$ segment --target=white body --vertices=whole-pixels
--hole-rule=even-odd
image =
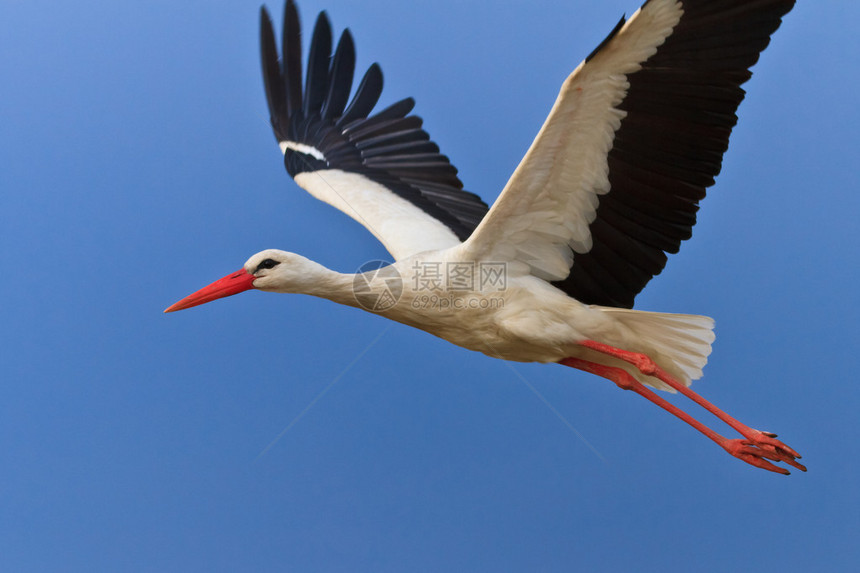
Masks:
[[[580,346],[581,341],[591,340],[646,354],[685,384],[701,376],[714,339],[712,318],[700,316],[657,313],[584,305],[544,280],[529,273],[526,265],[506,265],[503,291],[494,287],[461,289],[446,284],[448,265],[467,265],[479,270],[481,263],[499,266],[497,261],[476,261],[462,258],[463,249],[455,248],[439,251],[428,251],[408,257],[382,269],[357,275],[338,273],[298,255],[277,250],[267,250],[250,257],[244,269],[253,274],[262,260],[270,259],[280,262],[275,268],[255,271],[254,287],[264,291],[309,294],[347,305],[373,311],[387,318],[423,330],[457,345],[501,359],[526,362],[555,362],[570,356],[623,368],[645,383],[664,389],[657,379],[643,375],[623,362]],[[435,289],[426,284],[428,268],[442,270],[442,282]],[[392,290],[396,291],[396,303],[384,298]],[[379,300],[384,301],[377,309],[370,308]]]

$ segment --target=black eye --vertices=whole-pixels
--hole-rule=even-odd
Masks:
[[[264,269],[269,269],[273,268],[281,263],[272,259],[264,259],[258,266],[255,272]]]

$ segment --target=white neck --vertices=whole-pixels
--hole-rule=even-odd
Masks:
[[[357,305],[353,292],[353,281],[354,275],[341,273],[329,269],[322,265],[303,257],[298,257],[298,261],[293,262],[290,266],[288,275],[272,277],[272,285],[261,285],[261,290],[275,292],[305,294],[327,299],[338,303],[353,306]]]

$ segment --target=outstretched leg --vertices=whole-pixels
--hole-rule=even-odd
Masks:
[[[776,435],[752,429],[739,422],[670,376],[645,355],[626,351],[592,341],[587,341],[581,344],[591,349],[614,357],[634,365],[645,375],[654,376],[704,407],[743,435],[745,439],[727,439],[699,422],[646,387],[624,370],[574,358],[563,359],[559,363],[604,377],[614,382],[623,389],[632,390],[678,417],[716,442],[730,454],[746,462],[761,468],[788,475],[788,471],[765,460],[781,461],[806,472],[806,467],[794,460],[801,457],[795,451],[776,439]]]

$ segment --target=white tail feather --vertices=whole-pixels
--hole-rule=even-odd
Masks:
[[[603,307],[600,309],[631,330],[637,347],[623,346],[625,350],[644,353],[653,359],[668,373],[687,386],[693,381],[702,377],[702,371],[711,352],[711,345],[715,338],[713,331],[714,321],[709,317],[697,315],[676,314],[649,312],[634,310]],[[625,368],[642,382],[659,389],[673,391],[655,378],[644,376],[634,368]]]

